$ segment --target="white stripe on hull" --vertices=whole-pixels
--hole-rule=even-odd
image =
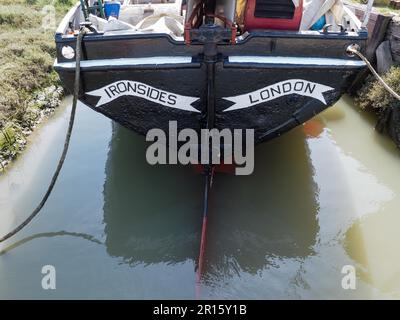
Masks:
[[[360,60],[339,59],[329,58],[288,57],[277,56],[230,56],[228,59],[229,63],[245,63],[281,65],[282,64],[288,65],[321,66],[328,66],[359,67],[366,66],[364,62]],[[137,66],[140,65],[153,65],[176,64],[190,64],[192,61],[192,57],[184,56],[183,57],[177,56],[173,57],[169,56],[161,56],[157,57],[132,58],[110,59],[86,60],[81,61],[81,68],[102,67]],[[54,67],[66,69],[75,69],[75,61],[67,62],[59,62],[55,60]]]
[[[365,66],[364,62],[360,60],[339,59],[331,58],[320,58],[298,57],[270,56],[230,56],[227,60],[231,63],[244,63],[267,64],[281,64],[296,65],[335,66]]]
[[[177,56],[173,57],[169,56],[161,56],[157,57],[132,58],[110,59],[86,60],[81,61],[81,67],[85,68],[96,67],[104,67],[108,66],[112,67],[125,66],[150,65],[176,64],[190,64],[192,61],[192,57],[182,56],[184,57]],[[75,69],[75,61],[67,62],[59,62],[56,60],[53,67],[57,67],[67,69]]]

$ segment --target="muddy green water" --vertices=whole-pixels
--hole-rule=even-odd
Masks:
[[[400,298],[400,153],[389,140],[373,131],[373,119],[357,111],[348,97],[344,97],[339,103],[305,125],[277,139],[256,147],[255,174],[245,177],[218,174],[215,179],[210,210],[205,272],[201,290],[201,298],[241,298],[250,299],[291,298]],[[40,215],[18,235],[0,246],[0,298],[30,298],[41,299],[64,298],[195,298],[195,269],[198,251],[201,222],[203,179],[189,166],[149,166],[145,160],[146,145],[143,138],[111,123],[111,121],[87,108],[79,106],[70,151],[54,191]],[[0,177],[0,234],[4,234],[24,218],[36,205],[46,188],[59,156],[71,105],[68,98],[64,106],[32,136],[28,149],[5,175]],[[356,290],[344,290],[341,285],[343,265],[353,265],[357,271]],[[45,264],[56,267],[56,290],[43,290],[41,269]]]

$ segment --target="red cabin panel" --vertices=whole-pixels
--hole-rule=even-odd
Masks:
[[[244,22],[245,31],[257,29],[286,30],[298,30],[300,25],[303,9],[303,0],[299,0],[299,6],[295,7],[292,0],[247,0]]]

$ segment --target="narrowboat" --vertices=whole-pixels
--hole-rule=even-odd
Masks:
[[[368,34],[365,26],[341,0],[145,0],[105,1],[81,0],[66,15],[56,31],[57,58],[54,65],[65,87],[72,91],[74,84],[77,33],[83,24],[90,30],[82,40],[81,80],[79,100],[89,107],[133,131],[143,135],[153,128],[159,128],[168,133],[169,121],[177,121],[178,129],[189,128],[199,131],[203,128],[230,129],[254,129],[255,142],[259,143],[278,136],[303,123],[335,103],[346,91],[365,67],[365,63],[346,49],[352,47],[364,53]]]

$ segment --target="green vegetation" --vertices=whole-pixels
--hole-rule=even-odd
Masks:
[[[390,0],[374,0],[374,6],[389,6]],[[363,4],[367,4],[368,2],[368,0],[358,0],[359,3]]]
[[[55,56],[54,29],[44,28],[42,23],[46,23],[45,14],[51,10],[55,12],[56,21],[57,23],[75,1],[71,0],[0,0],[0,172],[3,165],[16,156],[23,148],[25,144],[25,138],[35,125],[40,117],[45,113],[44,109],[48,108],[49,104],[37,99],[39,94],[43,95],[45,89],[53,85],[53,90],[47,91],[46,96],[58,91],[54,87],[58,85],[58,78],[52,67]],[[44,9],[49,4],[53,5],[54,9]],[[54,107],[54,100],[50,106]]]
[[[391,14],[389,13],[399,14],[400,12],[400,10],[398,9],[389,8],[390,0],[374,0],[374,9],[383,14]],[[356,4],[367,4],[368,2],[368,0],[348,0]]]
[[[355,100],[356,105],[362,109],[370,110],[377,114],[378,118],[378,122],[376,128],[379,132],[387,133],[393,140],[400,149],[400,102],[397,100],[374,78],[371,75],[363,87],[359,92]],[[400,66],[394,66],[381,78],[396,92],[400,92]]]
[[[360,90],[356,99],[356,103],[360,108],[365,109],[376,111],[387,108],[397,106],[399,103],[380,83],[371,76],[364,87]],[[396,92],[400,92],[400,66],[394,66],[382,77],[387,84]]]

